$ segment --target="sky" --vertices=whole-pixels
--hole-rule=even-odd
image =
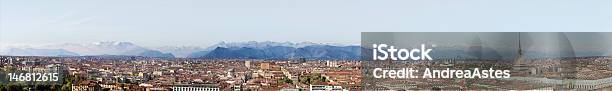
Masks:
[[[463,0],[97,0],[40,0],[36,1],[16,0],[0,0],[0,45],[25,44],[86,43],[104,41],[123,41],[130,42],[147,47],[172,46],[208,46],[223,41],[235,42],[250,41],[310,42],[356,44],[360,43],[360,32],[581,32],[585,31],[596,32],[607,32],[612,31],[612,1],[608,0]]]

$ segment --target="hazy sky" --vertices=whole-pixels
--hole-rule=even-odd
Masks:
[[[41,0],[37,1],[21,0],[0,0],[0,44],[43,44],[66,43],[84,43],[102,41],[126,41],[149,47],[184,45],[199,46],[207,46],[222,41],[289,41],[296,42],[309,41],[316,42],[357,44],[360,40],[360,32],[369,31],[442,32],[480,32],[484,31],[501,32],[531,31],[552,32],[583,31],[612,31],[612,1],[608,0],[192,0],[101,0],[97,1],[89,0]]]

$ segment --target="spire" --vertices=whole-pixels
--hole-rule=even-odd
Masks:
[[[524,60],[523,55],[524,57],[523,53],[521,41],[521,36],[520,34],[522,33],[519,33],[518,36],[518,51],[517,49],[518,54],[516,58],[515,65],[523,66],[524,64]]]
[[[519,56],[522,56],[523,55],[522,51],[521,38],[521,33],[519,33],[518,36],[518,52]]]

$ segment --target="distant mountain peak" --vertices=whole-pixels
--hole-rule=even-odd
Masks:
[[[101,46],[132,46],[136,45],[130,42],[113,41],[103,41],[101,42],[95,42],[91,43],[92,45]]]
[[[196,46],[164,46],[162,47],[157,47],[156,50],[158,50],[162,52],[169,53],[175,54],[174,55],[174,56],[179,57],[187,57],[191,54],[195,52],[201,51],[204,50],[202,47]]]

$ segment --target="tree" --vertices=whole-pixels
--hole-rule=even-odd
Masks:
[[[283,82],[288,83],[293,83],[293,81],[287,77],[284,77],[283,80]]]
[[[69,82],[65,84],[61,87],[61,91],[68,91],[72,89],[71,86],[72,82]]]
[[[302,83],[307,84],[311,84],[319,82],[328,82],[328,80],[324,77],[320,75],[322,74],[313,74],[309,75],[305,75],[307,76],[301,78],[300,81]]]
[[[0,85],[0,91],[6,91],[5,88],[5,86],[4,85]]]

